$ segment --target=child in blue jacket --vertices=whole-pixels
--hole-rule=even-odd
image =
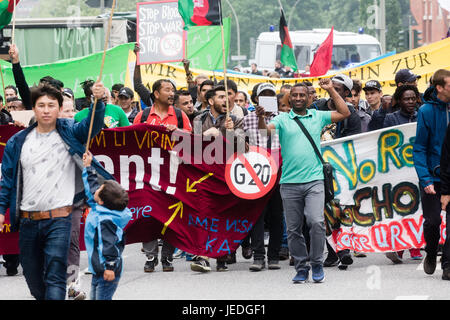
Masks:
[[[111,300],[113,295],[117,288],[118,284],[123,268],[123,264],[121,255],[123,251],[125,243],[123,230],[131,218],[131,212],[127,207],[129,198],[127,193],[115,180],[107,180],[99,187],[95,170],[91,165],[92,155],[89,151],[83,155],[83,160],[84,168],[82,176],[89,205],[91,210],[86,219],[84,232],[86,249],[88,254],[89,270],[93,274],[90,295],[91,300]]]

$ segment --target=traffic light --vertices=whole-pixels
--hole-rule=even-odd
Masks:
[[[422,41],[422,36],[421,38],[422,31],[417,30],[413,30],[413,44],[414,48],[420,47],[422,45],[418,42]]]
[[[410,46],[409,43],[409,30],[406,29],[405,31],[405,29],[400,31],[399,30],[398,47],[407,49],[408,50]]]

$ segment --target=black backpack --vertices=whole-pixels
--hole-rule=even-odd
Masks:
[[[182,110],[178,108],[174,107],[172,108],[174,108],[177,119],[177,126],[179,129],[183,129],[183,123]],[[148,107],[144,109],[140,122],[141,123],[145,123],[147,120],[149,116],[151,109],[151,107]]]

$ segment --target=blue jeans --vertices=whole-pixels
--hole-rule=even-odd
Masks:
[[[70,242],[71,226],[71,215],[65,217],[35,221],[28,219],[21,219],[19,234],[20,261],[27,284],[33,297],[38,300],[64,300],[66,295],[66,278],[68,251]]]
[[[93,275],[92,277],[90,297],[91,300],[111,300],[118,286],[120,278],[116,276],[113,281],[104,281],[103,275]]]

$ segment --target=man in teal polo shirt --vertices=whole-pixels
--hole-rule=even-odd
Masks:
[[[323,127],[332,123],[339,122],[350,116],[350,110],[342,98],[334,88],[330,79],[321,79],[319,83],[322,89],[326,90],[336,105],[336,111],[320,111],[307,108],[309,99],[308,88],[304,83],[297,83],[291,90],[289,102],[292,107],[291,113],[283,113],[276,117],[267,125],[264,120],[264,108],[257,106],[256,111],[259,118],[259,128],[267,130],[270,135],[276,130],[279,136],[283,161],[280,193],[282,197],[287,227],[289,251],[294,259],[297,273],[293,279],[294,283],[303,283],[309,278],[309,270],[312,269],[312,279],[316,282],[324,282],[323,261],[323,254],[326,237],[324,219],[324,197],[323,170],[322,165],[311,144],[294,119],[299,118],[320,150],[320,138]],[[305,217],[310,230],[310,266],[306,264],[308,257],[308,253],[302,231]]]

